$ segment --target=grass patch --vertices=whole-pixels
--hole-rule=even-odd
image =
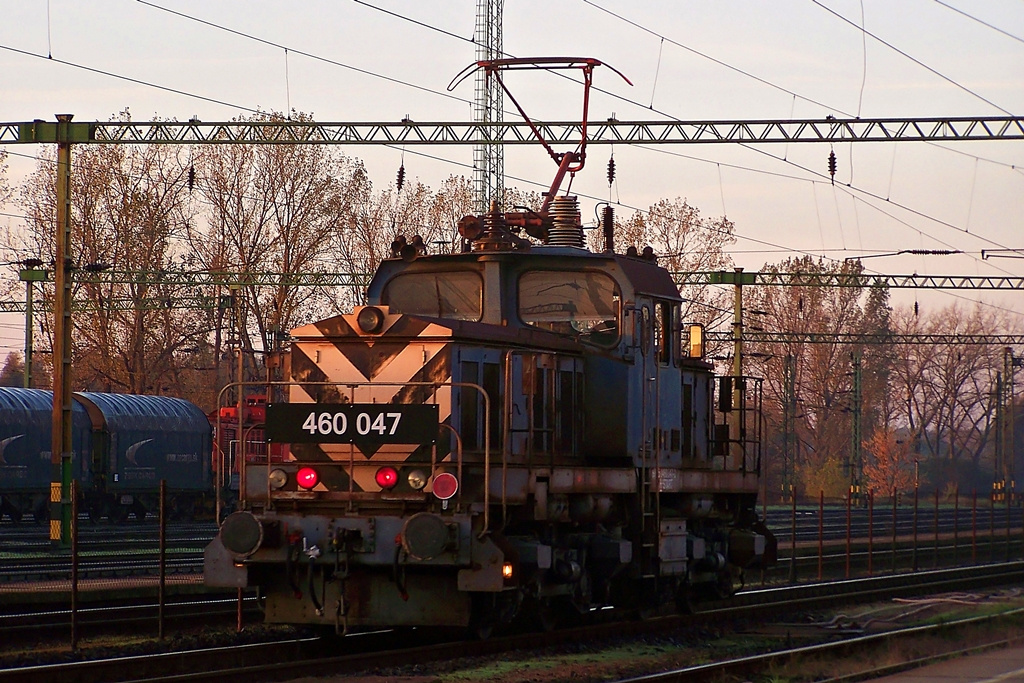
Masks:
[[[557,681],[589,681],[610,680],[650,672],[703,664],[718,659],[764,651],[770,641],[755,637],[730,636],[709,642],[686,643],[668,640],[656,642],[627,643],[603,647],[598,644],[583,646],[577,651],[543,654],[520,660],[502,659],[438,674],[437,681],[441,683],[474,683],[488,681],[499,683],[553,683]]]

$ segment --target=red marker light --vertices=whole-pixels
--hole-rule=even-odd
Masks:
[[[317,485],[319,478],[317,473],[312,467],[301,467],[296,474],[296,482],[299,487],[308,490],[312,489]]]
[[[392,489],[398,484],[398,473],[396,469],[390,466],[386,466],[378,469],[375,475],[375,481],[382,489]]]
[[[432,490],[435,496],[441,500],[447,500],[453,497],[458,489],[458,481],[454,474],[443,472],[438,474],[434,477]]]

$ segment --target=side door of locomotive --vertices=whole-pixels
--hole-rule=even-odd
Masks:
[[[682,455],[681,394],[681,373],[679,365],[679,305],[671,301],[643,298],[638,301],[637,336],[640,354],[642,453],[646,455],[649,465],[679,467]]]
[[[639,452],[640,464],[644,467],[653,467],[657,461],[655,436],[659,410],[657,360],[654,346],[654,302],[647,298],[639,298],[637,304],[635,339],[639,350],[638,367],[639,372],[640,414],[640,435]]]
[[[682,452],[682,415],[680,343],[680,307],[677,302],[657,299],[654,303],[653,324],[654,363],[656,375],[658,411],[653,438],[658,453],[659,461],[663,466],[676,467],[681,466]]]
[[[487,402],[478,389],[461,385],[455,393],[457,398],[452,410],[458,421],[455,427],[459,433],[465,452],[483,451],[489,428],[490,450],[492,454],[502,451],[502,419],[504,400],[504,383],[502,379],[503,353],[496,349],[474,348],[462,348],[457,351],[458,374],[455,381],[477,385],[487,394]]]

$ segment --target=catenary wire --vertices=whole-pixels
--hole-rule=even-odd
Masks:
[[[791,95],[794,100],[799,99],[848,116],[854,116],[837,107],[800,95],[766,79],[747,72],[715,58],[681,44],[676,41],[630,19],[600,6],[589,0],[583,0],[583,2],[609,14],[622,21],[672,44],[687,50],[701,57],[774,88]],[[477,41],[415,19],[377,6],[363,0],[353,0],[359,4],[399,19],[441,34],[473,44]],[[668,114],[643,103],[603,89],[593,84],[591,89],[621,101],[664,116],[669,119],[676,119]],[[989,159],[959,150],[955,150],[934,142],[926,141],[925,144],[948,151],[1008,167],[1015,170],[1020,167],[1007,163]],[[561,72],[552,71],[552,73],[577,83],[581,82]],[[502,56],[515,57],[511,53],[503,52]]]
[[[122,75],[77,63],[48,56],[0,44],[1,49],[90,72],[144,86],[158,89],[175,94],[216,104],[255,113],[264,113],[260,110],[193,93]]]
[[[437,90],[418,85],[347,64],[336,60],[324,57],[268,40],[206,20],[174,10],[143,0],[135,0],[141,4],[223,31],[261,43],[279,49],[286,50],[319,61],[350,70],[362,74],[382,79],[386,81],[460,102],[472,105],[472,101]]]
[[[1024,38],[1008,32],[998,27],[968,13],[960,9],[946,3],[941,0],[935,0],[936,3],[961,15],[1016,41],[1024,43]]]
[[[700,57],[775,89],[807,102],[852,117],[850,113],[813,99],[806,97],[777,84],[734,66],[665,36],[651,29],[597,4],[591,0],[581,0],[586,4],[610,15],[640,30],[648,33]]]
[[[106,75],[110,75],[115,77],[122,78],[145,85],[149,85],[155,87],[167,90],[171,90],[172,92],[176,92],[184,95],[192,97],[196,97],[200,99],[209,99],[211,98],[206,98],[182,91],[172,89],[161,86],[143,81],[138,80],[120,76],[99,70],[93,69],[80,65],[69,63],[70,65],[75,66],[100,73],[102,73]],[[224,104],[228,104],[228,106],[237,106],[242,109],[245,109],[251,111],[258,111],[237,105],[233,105],[229,103],[225,103],[215,100],[211,100],[217,103]],[[443,159],[443,158],[425,154],[424,156],[446,162],[451,163],[451,160]],[[526,181],[523,179],[518,179],[528,183],[540,186],[544,186],[542,184],[531,181]],[[921,216],[933,220],[937,220],[925,215],[920,212],[916,212]],[[39,57],[41,55],[35,55],[31,53],[26,53],[23,51],[17,50],[13,51],[21,52],[35,56]],[[737,238],[742,239],[751,239],[740,235],[736,235]],[[758,169],[747,169],[756,172],[764,172]],[[153,4],[152,6],[159,9],[165,9]],[[232,29],[223,28],[226,30],[234,32]],[[63,62],[63,60],[52,60],[54,61]],[[336,63],[330,60],[324,60],[329,62]],[[258,40],[262,40],[257,38],[253,37],[253,39]],[[380,76],[386,79],[389,77]],[[145,3],[143,4],[151,5],[150,3]],[[378,75],[374,74],[370,73],[370,75]],[[469,167],[468,165],[462,164],[463,165]],[[174,12],[171,10],[164,10],[169,11]],[[264,42],[270,42],[268,41],[261,41]],[[773,245],[776,246],[782,246],[780,245]],[[430,92],[436,92],[435,90]],[[793,251],[799,251],[798,249]],[[240,34],[241,35],[247,35],[245,34]],[[343,66],[348,66],[346,65],[340,65]],[[715,163],[713,162],[707,162],[710,163]],[[197,21],[202,21],[201,19]],[[273,43],[268,43],[273,45]],[[801,99],[806,99],[805,97]],[[702,161],[707,161],[706,159]],[[139,0],[140,2],[143,0]],[[252,37],[248,36],[246,37]],[[955,227],[956,226],[950,226]]]
[[[781,90],[803,100],[824,106],[829,106],[797,94],[782,87],[709,56],[702,53],[664,36],[648,28],[642,26],[622,16],[593,3],[592,0],[583,0],[583,2],[590,5],[642,30],[658,37],[682,48],[686,49],[714,62],[731,69],[756,80]],[[142,4],[171,13],[184,18],[188,19],[266,44],[273,46],[280,49],[289,49],[283,45],[262,39],[255,36],[189,15],[162,7],[146,0],[136,0]],[[472,43],[476,43],[473,39],[468,39],[453,33],[397,13],[378,7],[362,0],[354,0],[359,4],[382,12],[388,15],[443,34],[455,38]],[[300,53],[315,59],[321,60],[331,64],[335,64],[349,68],[353,68],[335,61],[300,51]],[[921,216],[944,224],[954,228],[952,225],[930,217],[922,212],[907,209]],[[659,111],[653,109],[653,105],[646,108],[668,117],[671,118],[667,113]],[[429,93],[449,95],[429,89],[426,89]],[[622,98],[609,92],[609,94],[631,102],[628,98]],[[396,80],[385,76],[379,76],[392,81]],[[634,102],[635,105],[643,107],[642,103]],[[746,168],[746,170],[751,170],[757,173],[757,169]],[[364,71],[364,73],[371,73],[371,75],[379,75]],[[845,113],[838,109],[834,109],[841,113]],[[577,80],[567,76],[570,80]],[[811,0],[817,4],[817,0]],[[696,156],[690,158],[699,159]],[[464,102],[469,102],[466,100],[460,100]],[[859,27],[862,31],[864,27]],[[869,35],[871,34],[865,31]]]
[[[945,75],[880,37],[858,25],[841,14],[823,4],[818,0],[809,0],[815,5],[855,28],[885,46],[925,69],[931,73],[1007,115],[1014,115],[1009,111],[960,83],[954,79]]]
[[[837,184],[836,187],[847,187],[860,193],[896,206],[908,212],[931,221],[1001,248],[1008,248],[1004,244],[957,226],[953,224],[934,217],[917,210],[898,203],[862,188],[849,184]],[[782,158],[768,152],[746,144],[741,144],[743,146],[769,157],[800,169],[817,177],[823,182],[829,179],[825,175],[790,160]]]
[[[799,98],[822,106],[828,107],[829,106],[808,98],[804,97],[798,94],[759,77],[725,63],[710,56],[690,48],[659,33],[637,23],[621,15],[606,9],[598,5],[591,0],[583,0],[583,2],[609,14],[618,19],[624,22],[659,38],[662,42],[667,41],[682,48],[690,51],[723,66],[731,69],[760,82],[778,89],[791,95],[795,98]],[[433,26],[429,25],[406,16],[395,13],[375,6],[362,0],[355,0],[359,3],[371,8],[376,9],[397,18],[410,22],[428,29],[440,32],[446,35],[451,35],[463,40],[466,40],[461,37]],[[886,197],[885,201],[891,204],[920,216],[923,218],[933,221],[954,229],[960,230],[968,234],[976,234],[960,228],[947,222],[937,219],[917,210],[911,209],[891,200]],[[640,103],[629,100],[613,93],[605,93],[615,97],[632,103],[668,117],[673,118],[666,113],[656,110],[651,106],[645,106]],[[750,171],[770,174],[775,175],[775,174],[769,171],[763,171],[759,169],[753,169],[749,167],[735,166],[734,167]],[[703,158],[686,155],[680,155],[689,158],[707,163],[719,163],[717,162],[712,162]],[[928,234],[918,228],[911,226],[903,221],[899,221],[922,234]],[[918,61],[913,58],[898,50],[898,48],[892,47],[893,49],[916,62]],[[857,26],[863,32],[862,35],[871,35],[868,31],[864,31],[863,26]],[[947,150],[950,149],[933,143],[929,143],[941,149]],[[928,235],[928,237],[944,244],[946,244],[932,235]],[[851,184],[850,187],[860,191],[867,192],[857,188]],[[637,146],[646,149],[652,149],[641,145]],[[974,155],[966,154],[968,156],[974,156],[976,159],[981,158]],[[804,170],[809,170],[801,166],[796,166]],[[835,110],[845,114],[846,113],[836,108]],[[773,155],[768,155],[776,159],[780,158]],[[995,242],[991,243],[1000,246],[1004,246]],[[925,65],[921,64],[930,70],[935,71]],[[866,193],[870,196],[877,196],[870,193]],[[734,166],[730,164],[726,164],[727,167]],[[867,204],[875,209],[872,204]],[[872,35],[872,37],[878,40],[879,39]],[[957,152],[961,154],[965,154],[967,153]],[[819,4],[815,0],[811,0]],[[569,80],[577,80],[571,78]],[[475,42],[471,40],[468,42]],[[801,179],[806,181],[808,179]],[[848,23],[852,23],[847,20]],[[941,75],[936,72],[934,73]]]

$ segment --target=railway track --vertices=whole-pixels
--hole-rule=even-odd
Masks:
[[[124,578],[142,576],[159,576],[159,562],[152,552],[136,557],[117,555],[78,560],[79,580],[105,578]],[[71,560],[67,557],[5,558],[0,563],[0,585],[27,582],[66,580],[71,572]],[[201,574],[203,570],[203,551],[188,550],[179,552],[169,551],[165,563],[166,574]]]
[[[101,605],[78,608],[78,626],[91,635],[155,631],[159,607],[153,599],[116,605]],[[0,615],[0,638],[6,644],[21,642],[36,642],[40,639],[60,637],[69,633],[71,618],[70,610],[65,608],[48,608],[5,612]],[[237,615],[238,602],[235,596],[209,594],[197,596],[182,596],[171,599],[164,605],[164,616],[170,626],[181,627],[198,624],[205,626],[221,625],[234,626]],[[260,616],[254,595],[243,597],[243,617],[251,623]]]
[[[92,526],[83,524],[79,530],[78,565],[80,579],[149,576],[158,574],[159,526],[154,523],[137,523],[114,526]],[[69,548],[55,548],[43,528],[5,524],[0,535],[0,588],[26,582],[67,580],[70,576],[72,560]],[[201,524],[168,524],[165,536],[167,574],[193,574],[202,572],[203,550],[217,532],[213,522]]]
[[[232,647],[30,667],[0,671],[0,683],[25,682],[39,683],[77,681],[140,681],[233,680],[282,680],[309,675],[341,674],[380,668],[385,670],[478,655],[490,655],[568,643],[591,642],[620,637],[626,634],[654,634],[710,623],[720,623],[858,602],[1003,585],[1024,580],[1024,561],[993,565],[751,591],[737,595],[728,605],[712,605],[697,615],[608,622],[548,633],[532,633],[479,642],[437,642],[437,630],[430,630],[431,641],[394,649],[398,643],[409,643],[409,634],[380,633],[344,638],[329,645],[319,639],[303,639],[241,647]]]
[[[728,677],[739,679],[760,674],[768,670],[778,671],[800,660],[828,661],[883,646],[890,648],[899,641],[918,641],[923,637],[936,636],[962,629],[992,624],[1003,619],[1024,616],[1024,608],[995,614],[948,621],[935,624],[902,628],[875,634],[851,637],[839,641],[785,649],[779,651],[671,670],[639,677],[620,679],[614,683],[677,683],[700,682]],[[1001,638],[983,644],[966,648],[948,648],[939,653],[899,663],[869,667],[856,672],[825,679],[814,679],[828,683],[851,683],[880,677],[919,667],[932,662],[959,656],[973,654],[998,647],[1005,647],[1016,640]]]

